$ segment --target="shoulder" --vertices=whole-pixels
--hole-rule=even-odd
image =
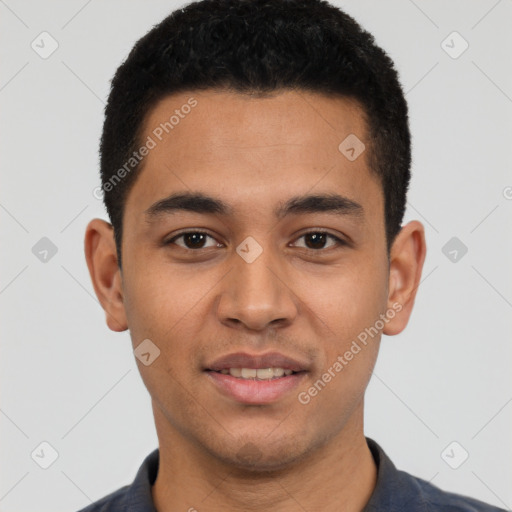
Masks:
[[[464,495],[452,492],[445,491],[439,488],[425,480],[411,475],[402,471],[398,471],[406,478],[411,478],[418,487],[427,510],[432,511],[442,510],[445,512],[501,512],[505,510]]]
[[[130,485],[126,485],[120,488],[78,511],[80,512],[156,512],[153,502],[152,495],[152,485],[155,481],[158,472],[159,458],[159,449],[157,448],[147,456],[140,467],[133,481]]]
[[[441,510],[445,512],[502,512],[506,510],[485,503],[471,497],[443,490],[431,483],[402,470],[398,470],[379,444],[370,438],[366,438],[377,467],[377,480],[375,488],[364,512],[398,511],[419,512],[433,512]]]
[[[114,512],[127,510],[127,496],[130,486],[127,485],[109,494],[80,510],[77,512]]]

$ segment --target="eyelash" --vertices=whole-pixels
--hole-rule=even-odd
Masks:
[[[326,252],[327,250],[348,245],[345,241],[334,235],[326,231],[322,230],[311,230],[300,235],[297,240],[307,235],[312,234],[318,234],[325,235],[332,239],[336,242],[336,246],[332,247],[316,249],[304,248],[305,250],[313,253]],[[167,241],[164,242],[164,245],[169,245],[174,244],[175,241],[185,235],[192,234],[201,234],[206,235],[211,238],[215,240],[215,237],[206,232],[202,231],[196,231],[192,230],[183,232],[176,235]],[[206,248],[192,249],[185,247],[179,246],[182,250],[193,252],[198,252]]]

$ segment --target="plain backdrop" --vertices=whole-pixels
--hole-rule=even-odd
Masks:
[[[107,218],[101,202],[92,193],[99,183],[98,148],[109,81],[137,39],[182,3],[173,1],[111,0],[0,0],[0,34],[1,170],[0,207],[2,238],[0,286],[1,323],[0,508],[3,512],[76,510],[132,481],[145,455],[158,446],[148,394],[139,376],[128,333],[109,332],[91,284],[83,253],[84,228],[91,217]],[[505,508],[512,507],[512,380],[511,376],[512,262],[512,143],[511,0],[423,0],[349,0],[334,2],[356,18],[394,59],[409,103],[413,148],[413,175],[405,221],[417,219],[425,224],[428,250],[422,282],[410,324],[401,335],[383,338],[380,355],[366,398],[366,434],[379,442],[398,467],[448,490],[466,494]],[[57,457],[51,466],[43,470],[34,452]],[[40,54],[59,47],[45,59]]]

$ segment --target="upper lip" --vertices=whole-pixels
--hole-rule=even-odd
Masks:
[[[260,369],[273,367],[287,369],[297,372],[307,370],[309,365],[306,363],[285,355],[278,352],[269,352],[262,354],[251,354],[244,352],[236,352],[217,358],[205,368],[208,370],[219,371],[224,369],[237,368],[245,368]]]

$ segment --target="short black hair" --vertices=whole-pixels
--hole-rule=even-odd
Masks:
[[[384,196],[386,237],[388,254],[393,240],[401,228],[410,178],[411,148],[407,104],[392,60],[375,42],[374,37],[343,11],[324,0],[201,0],[174,11],[138,41],[112,79],[100,146],[100,165],[104,203],[113,226],[119,266],[121,262],[122,219],[127,195],[141,169],[141,163],[132,157],[142,143],[141,139],[144,119],[160,100],[172,94],[186,91],[215,89],[248,94],[264,95],[287,90],[306,91],[353,99],[361,106],[367,128],[365,157],[370,168],[380,179]]]

